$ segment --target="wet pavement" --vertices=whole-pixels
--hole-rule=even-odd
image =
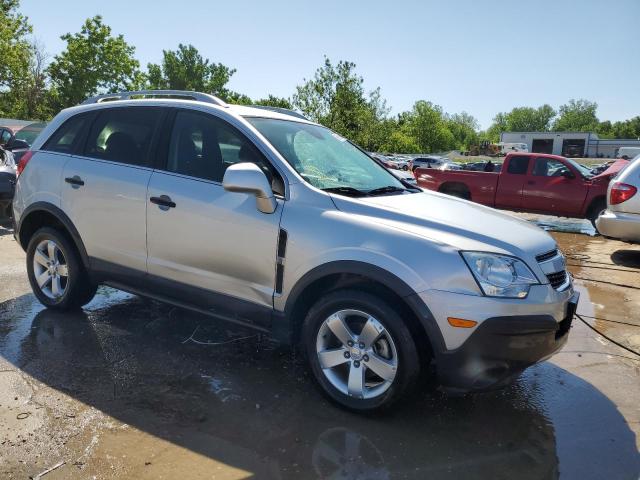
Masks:
[[[31,293],[25,274],[24,255],[7,230],[0,227],[0,478],[27,478],[66,462],[43,477],[47,480],[67,478],[267,478],[271,479],[310,478],[377,479],[406,478],[523,478],[638,479],[640,472],[640,357],[615,344],[640,351],[640,247],[578,233],[553,233],[566,255],[582,296],[578,313],[591,325],[611,340],[604,338],[576,319],[567,346],[550,360],[528,369],[510,388],[497,392],[449,398],[429,386],[388,414],[365,417],[347,413],[327,402],[317,391],[299,355],[261,335],[190,312],[103,287],[82,313],[60,314],[42,308]]]

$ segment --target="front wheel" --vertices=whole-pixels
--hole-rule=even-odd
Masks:
[[[606,211],[607,205],[604,200],[600,200],[595,202],[590,209],[587,217],[592,224],[595,230],[599,233],[597,229],[596,222],[597,218],[601,215]]]
[[[62,233],[55,229],[45,227],[38,230],[30,240],[27,250],[27,267],[28,277],[34,293],[40,302],[47,307],[62,310],[78,308],[89,302],[95,294],[98,285],[91,282],[75,248],[71,241]]]
[[[323,391],[333,401],[351,410],[363,412],[386,408],[409,393],[415,384],[420,372],[420,364],[417,349],[409,330],[399,315],[386,301],[370,293],[354,290],[339,290],[331,293],[320,299],[310,310],[305,320],[303,331],[303,341],[312,372]]]

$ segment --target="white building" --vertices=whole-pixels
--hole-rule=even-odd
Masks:
[[[501,132],[500,141],[506,143],[526,143],[530,152],[555,154],[570,157],[592,157],[615,158],[617,151],[620,147],[640,147],[640,139],[599,139],[597,134],[590,132]]]

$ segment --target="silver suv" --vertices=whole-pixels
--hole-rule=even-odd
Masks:
[[[286,112],[228,105],[214,97],[196,92],[128,92],[88,100],[85,104],[63,111],[49,124],[20,163],[14,206],[16,238],[26,251],[29,280],[38,299],[49,308],[77,309],[91,300],[99,283],[147,296],[270,333],[278,340],[301,347],[322,390],[333,400],[350,409],[364,411],[388,406],[418,385],[421,372],[434,374],[443,388],[456,391],[483,390],[506,383],[530,365],[553,354],[565,343],[578,298],[554,240],[539,228],[493,209],[434,192],[425,192],[398,179],[356,146],[327,128]]]

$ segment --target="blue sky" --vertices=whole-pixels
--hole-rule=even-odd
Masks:
[[[116,34],[121,34],[134,46],[141,65],[162,60],[162,49],[175,49],[178,43],[194,44],[205,57],[238,69],[229,86],[256,99],[269,93],[289,97],[298,83],[312,75],[326,54],[335,61],[342,59],[355,62],[368,90],[380,86],[394,113],[410,108],[415,100],[424,99],[441,105],[447,113],[466,111],[476,116],[485,129],[497,111],[507,111],[516,106],[537,106],[546,102],[556,108],[571,98],[584,98],[598,102],[600,119],[623,120],[640,114],[640,42],[638,38],[640,0],[542,0],[538,1],[494,0],[388,1],[368,0],[232,0],[223,2],[202,0],[158,1],[22,0],[21,11],[31,19],[36,37],[43,42],[51,57],[64,48],[60,34],[78,31],[86,18],[100,13]]]

